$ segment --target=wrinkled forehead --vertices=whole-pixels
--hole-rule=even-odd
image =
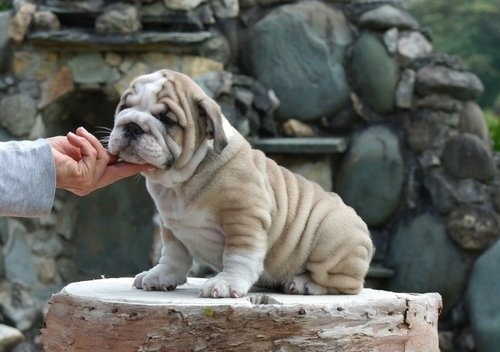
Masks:
[[[149,74],[140,76],[132,81],[128,90],[123,94],[121,102],[129,106],[134,106],[141,107],[144,109],[149,109],[158,103],[158,95],[169,79],[169,74],[165,71],[159,71]]]

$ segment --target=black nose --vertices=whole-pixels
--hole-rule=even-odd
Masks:
[[[139,136],[144,133],[144,132],[140,126],[135,123],[130,123],[126,125],[124,129],[125,137],[129,139],[135,139]]]

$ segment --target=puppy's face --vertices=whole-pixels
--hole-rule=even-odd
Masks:
[[[227,143],[222,124],[222,117],[219,106],[204,93],[191,79],[184,75],[173,71],[162,70],[151,74],[140,76],[134,80],[122,96],[116,110],[114,127],[109,137],[108,149],[112,154],[117,155],[124,161],[140,164],[149,163],[162,170],[181,169],[188,164],[198,150],[212,148],[219,154]]]

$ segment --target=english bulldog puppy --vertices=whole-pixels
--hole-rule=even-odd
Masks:
[[[368,228],[361,218],[334,193],[325,191],[318,185],[280,166],[250,145],[224,117],[218,104],[210,98],[186,75],[168,70],[161,70],[135,78],[122,96],[116,110],[114,126],[109,137],[108,151],[131,163],[147,163],[157,166],[155,170],[143,172],[148,190],[161,217],[163,247],[159,263],[151,269],[137,275],[134,282],[136,288],[148,290],[174,290],[177,285],[184,284],[194,259],[215,269],[219,273],[205,282],[200,291],[200,297],[243,297],[254,284],[282,288],[284,292],[292,294],[356,294],[363,288],[364,280],[374,250]]]

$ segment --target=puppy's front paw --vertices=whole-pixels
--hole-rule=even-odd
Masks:
[[[252,284],[246,280],[239,278],[235,278],[230,276],[223,272],[222,272],[214,277],[207,280],[202,286],[199,293],[200,297],[215,298],[238,298],[243,296],[247,293],[250,288]]]
[[[154,267],[148,271],[145,271],[135,276],[134,282],[133,286],[138,289],[143,289],[148,291],[155,290],[159,290],[170,291],[175,289],[179,285],[186,283],[187,280],[185,275],[180,275],[170,271],[167,265],[163,264],[159,264]]]

